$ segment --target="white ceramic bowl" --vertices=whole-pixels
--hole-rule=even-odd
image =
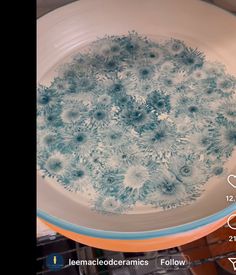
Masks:
[[[88,0],[81,0],[49,13],[38,20],[38,82],[48,84],[52,78],[56,74],[54,68],[59,64],[92,41],[105,35],[127,34],[130,30],[134,30],[141,34],[153,37],[163,36],[181,39],[191,46],[200,50],[205,53],[208,59],[218,61],[225,64],[229,73],[236,75],[235,51],[236,47],[236,21],[233,15],[228,14],[217,8],[199,1],[180,0],[176,1],[168,0],[150,0],[146,1],[140,0],[98,0],[94,1]],[[38,216],[45,220],[62,228],[75,232],[95,237],[115,239],[143,239],[180,233],[203,226],[216,221],[232,213],[236,208],[236,203],[230,204],[226,200],[226,195],[235,194],[235,190],[227,183],[225,175],[211,178],[206,185],[206,189],[202,196],[191,204],[170,210],[146,213],[114,215],[103,215],[92,210],[79,202],[75,194],[67,192],[61,187],[46,181],[38,174],[37,189]],[[236,173],[236,151],[225,165],[229,173]]]

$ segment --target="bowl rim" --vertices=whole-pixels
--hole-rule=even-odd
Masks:
[[[42,219],[65,230],[68,230],[79,234],[86,235],[91,237],[108,239],[121,240],[136,240],[149,239],[161,237],[168,236],[176,234],[185,233],[189,231],[194,230],[200,227],[206,226],[230,215],[236,211],[236,203],[232,203],[230,206],[212,215],[196,220],[192,222],[176,226],[158,230],[145,231],[133,232],[120,232],[116,231],[100,230],[86,227],[73,224],[62,219],[56,217],[47,213],[42,210],[38,209],[37,212],[37,216]]]

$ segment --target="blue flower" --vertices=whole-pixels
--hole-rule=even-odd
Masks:
[[[208,77],[206,78],[205,78],[196,83],[196,93],[197,91],[199,95],[203,97],[205,101],[214,102],[212,101],[217,101],[225,97],[228,97],[228,93],[227,95],[222,89],[217,88],[217,78],[215,77]]]
[[[102,174],[100,180],[96,183],[95,184],[94,188],[106,196],[114,197],[118,198],[117,197],[122,187],[123,182],[124,180],[124,176],[122,172],[118,170],[107,170]]]
[[[85,157],[81,157],[81,159],[84,164],[88,169],[90,171],[91,171],[90,175],[95,182],[97,182],[97,177],[101,175],[106,168],[107,166],[107,154],[109,154],[109,150],[107,150],[105,151],[103,147],[99,146],[98,146],[96,147],[95,147],[91,150],[89,155]]]
[[[177,55],[181,54],[185,49],[186,51],[186,48],[183,42],[179,40],[173,39],[169,40],[166,44],[166,46],[171,55]]]
[[[169,170],[175,175],[176,179],[182,183],[186,186],[190,186],[194,185],[195,186],[200,185],[205,183],[206,179],[207,170],[206,170],[204,162],[198,157],[200,156],[192,156],[189,154],[185,154],[187,155],[182,155],[173,157],[170,161],[169,166]]]
[[[152,64],[158,66],[165,60],[164,58],[164,54],[165,54],[162,48],[155,44],[151,44],[147,49],[147,50],[143,52],[143,53],[145,60],[147,60]]]
[[[147,104],[148,108],[150,111],[154,110],[158,113],[169,113],[171,109],[170,101],[170,97],[169,95],[165,95],[163,92],[159,91],[153,91],[152,93],[148,95],[147,100]]]
[[[207,75],[208,75],[212,77],[216,77],[218,78],[223,76],[221,75],[225,75],[225,65],[219,62],[215,61],[211,62],[213,61],[207,61],[209,62],[205,62],[203,68]]]
[[[189,148],[190,146],[192,151],[198,152],[198,155],[200,155],[200,152],[205,152],[204,157],[205,161],[209,158],[214,159],[221,158],[221,154],[222,152],[220,148],[219,139],[220,139],[220,135],[218,131],[214,126],[215,125],[212,125],[199,132],[195,132],[189,135]]]
[[[228,123],[231,122],[235,122],[236,120],[236,105],[233,101],[232,103],[232,99],[228,99],[221,102],[221,103],[217,111],[217,113],[225,119]]]
[[[61,144],[63,144],[63,140],[61,136],[57,131],[53,130],[52,130],[48,133],[47,131],[39,130],[38,129],[37,136],[37,148],[39,151],[43,150],[47,150],[48,152],[56,150],[60,148]]]
[[[112,58],[109,60],[105,61],[104,66],[106,72],[111,72],[109,73],[117,72],[121,70],[121,64],[119,59],[117,58]]]
[[[222,75],[220,79],[219,77],[217,80],[217,87],[222,90],[228,93],[229,92],[234,91],[234,90],[236,86],[236,78],[234,76],[226,75]]]
[[[57,151],[56,150],[52,152],[48,152],[44,150],[39,153],[38,156],[37,164],[38,164],[44,177],[54,178],[58,180],[61,183],[66,185],[69,184],[69,179],[65,177],[65,173],[70,169],[70,159],[69,155],[64,155]]]
[[[168,172],[163,168],[161,173],[154,176],[150,183],[142,188],[141,192],[141,196],[140,198],[144,204],[150,204],[156,207],[161,207],[165,209],[175,208],[187,201],[194,199],[190,191],[188,191],[184,184],[177,179],[174,175]],[[191,187],[188,188],[191,190]]]
[[[122,82],[123,81],[118,81],[114,83],[108,88],[108,93],[111,97],[112,96],[116,98],[119,97],[123,95],[125,95],[125,88]]]
[[[71,94],[83,92],[93,92],[93,90],[97,88],[96,87],[97,84],[94,78],[90,76],[82,76],[77,78],[72,81],[70,81],[70,85],[68,90],[66,91]]]
[[[156,199],[158,199],[157,197],[153,200],[149,197],[151,197],[151,194],[156,194],[157,191],[159,191],[159,187],[157,183],[158,182],[154,182],[148,181],[146,182],[145,182],[143,186],[140,188],[139,193],[139,200],[144,203],[149,203],[155,200]],[[158,205],[159,201],[157,200],[156,201],[156,205]]]
[[[148,131],[145,132],[141,134],[142,141],[139,145],[144,151],[149,153],[150,154],[155,158],[161,160],[161,158],[167,156],[169,151],[170,152],[175,151],[176,145],[177,147],[180,142],[181,144],[181,140],[177,133],[175,128],[172,124],[165,121],[161,121],[157,123],[156,129]]]
[[[126,211],[127,211],[128,207],[117,199],[116,199],[113,197],[106,197],[105,200],[103,196],[101,196],[97,198],[94,205],[94,209],[102,214],[110,215],[113,214],[120,214]]]
[[[90,172],[88,168],[83,164],[79,158],[75,158],[71,161],[70,168],[65,171],[64,177],[70,182],[64,187],[68,190],[72,192],[86,192],[86,188],[91,185],[91,181]]]
[[[95,130],[100,128],[101,129],[108,126],[110,124],[111,120],[111,115],[112,117],[111,111],[107,108],[109,107],[103,108],[105,107],[101,104],[96,104],[93,109],[89,112],[88,117],[88,126],[89,128],[93,128]]]
[[[61,109],[56,109],[56,108],[52,110],[48,110],[47,113],[46,111],[43,117],[45,127],[52,128],[59,128],[63,127],[63,121],[61,119]]]
[[[176,194],[178,184],[180,184],[179,182],[175,181],[170,181],[166,179],[162,179],[164,180],[160,183],[159,187],[162,193],[166,195],[172,195]]]
[[[134,98],[131,96],[126,94],[122,94],[118,96],[117,95],[114,99],[114,102],[121,110],[126,109],[131,109],[134,104]]]
[[[125,37],[123,37],[120,39],[120,43],[123,49],[129,54],[133,55],[137,53],[142,46],[143,44],[143,40],[139,39],[138,35],[137,34],[133,32],[134,33],[130,33],[129,36]]]
[[[112,146],[117,147],[117,145],[122,144],[124,141],[124,137],[125,133],[122,132],[122,129],[117,128],[119,127],[115,127],[106,130],[102,132],[101,133],[99,137],[102,143],[103,141],[104,143],[104,145],[107,146]]]
[[[187,116],[192,120],[193,125],[196,129],[200,128],[203,123],[203,121],[206,117],[206,119],[210,116],[214,117],[214,113],[209,106],[206,106],[203,98],[199,98],[195,96],[191,93],[189,96],[180,94],[172,97],[173,102],[172,100],[171,104],[176,106],[175,111],[175,115],[176,117]]]
[[[218,126],[217,126],[210,128],[209,137],[207,141],[207,153],[215,157],[215,158],[219,160],[219,159],[224,157],[228,158],[231,154],[236,144],[236,125],[233,123],[231,123],[220,127]]]
[[[143,80],[150,79],[152,77],[153,73],[153,68],[150,66],[145,66],[147,67],[142,67],[138,69],[138,74],[140,79]]]
[[[66,79],[60,77],[56,77],[53,81],[51,85],[51,88],[57,91],[57,93],[63,96],[66,92],[67,94],[71,86],[70,82]]]
[[[64,122],[75,122],[79,120],[80,118],[80,114],[79,110],[74,109],[70,108],[72,109],[66,110],[62,113],[62,118]]]
[[[61,98],[60,94],[57,93],[55,89],[53,89],[43,86],[39,86],[38,90],[37,99],[37,110],[39,114],[44,113],[45,113],[52,110],[54,108],[60,108],[60,102]]]
[[[138,199],[138,190],[136,189],[134,189],[130,187],[125,187],[127,188],[123,189],[119,195],[119,199],[121,203],[128,206],[128,207],[133,206],[134,206]]]
[[[236,125],[232,126],[234,125],[230,126],[227,130],[226,128],[224,135],[225,133],[225,137],[229,144],[229,146],[236,146]]]
[[[131,144],[127,139],[125,144],[123,139],[115,146],[111,147],[111,150],[108,149],[107,146],[105,147],[108,154],[107,159],[107,166],[114,168],[124,167],[125,168],[129,167],[131,165],[137,165],[141,163],[142,163],[143,155],[137,144],[133,143]],[[128,138],[127,134],[126,137]]]
[[[214,166],[213,173],[214,174],[217,176],[222,174],[224,170],[225,169],[221,166],[216,166],[215,168]]]
[[[184,66],[185,69],[191,71],[196,69],[202,67],[202,66],[204,62],[204,57],[203,53],[202,53],[196,49],[188,48],[185,49],[185,50],[181,52],[182,53],[177,56],[177,60],[180,62],[180,66]]]
[[[133,165],[128,168],[125,174],[124,182],[124,186],[127,187],[129,187],[133,189],[138,189],[143,186],[144,183],[149,180],[149,172],[147,168],[141,165]]]
[[[137,105],[132,106],[131,105],[129,109],[122,110],[124,111],[121,113],[121,117],[125,124],[131,126],[138,126],[146,123],[147,119],[147,112],[145,108],[143,106],[139,105],[135,104]]]
[[[104,95],[99,96],[97,100],[98,104],[103,105],[105,107],[110,105],[111,101],[111,97],[108,95],[104,94]]]
[[[96,142],[97,138],[96,134],[90,131],[87,131],[87,129],[75,123],[68,126],[62,131],[61,130],[61,135],[63,138],[64,143],[61,145],[59,150],[63,153],[70,153],[74,155],[83,157],[88,156],[96,145]]]
[[[68,97],[63,101],[62,106],[62,111],[60,115],[61,118],[66,127],[70,124],[74,124],[77,123],[81,125],[85,125],[86,121],[88,118],[92,108],[95,103],[92,96],[87,94],[81,93],[79,98],[76,96]]]
[[[99,55],[102,57],[106,57],[108,59],[113,58],[117,56],[122,56],[122,48],[119,42],[120,41],[116,41],[116,38],[110,39],[110,37],[105,37],[95,42],[97,42],[98,43],[94,43],[94,49],[97,53]],[[92,49],[93,51],[93,48]]]
[[[206,94],[209,95],[217,88],[217,78],[210,75],[199,82],[199,85],[204,89]]]

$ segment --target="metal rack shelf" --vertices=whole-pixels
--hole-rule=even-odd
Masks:
[[[160,257],[171,258],[176,255],[186,255],[191,252],[204,249],[208,249],[216,245],[225,245],[228,241],[228,237],[223,239],[212,242],[205,242],[204,245],[197,242],[195,246],[184,248],[186,247],[177,247],[165,250],[155,251],[151,252],[131,253],[117,252],[104,250],[91,247],[73,241],[58,234],[54,234],[56,235],[44,236],[37,239],[37,275],[44,274],[51,275],[49,274],[68,275],[114,275],[155,275],[159,274],[180,275],[187,275],[194,274],[191,269],[210,263],[214,265],[217,271],[217,274],[227,275],[228,274],[235,274],[222,269],[218,263],[218,261],[230,257],[236,257],[236,248],[234,252],[222,253],[218,255],[201,258],[191,261],[188,267],[186,267],[171,269],[164,268],[160,266],[158,260]],[[69,266],[67,263],[60,271],[54,272],[48,270],[45,264],[45,260],[50,253],[58,253],[62,255],[66,264],[69,259],[92,260],[100,259],[107,260],[111,259],[118,260],[123,260],[127,259],[132,260],[139,259],[148,260],[149,262],[148,266]],[[201,275],[212,275],[208,273],[203,274],[197,273]],[[202,238],[203,241],[206,238]]]

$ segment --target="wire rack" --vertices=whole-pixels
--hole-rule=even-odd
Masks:
[[[236,257],[236,243],[234,251],[226,253],[220,253],[220,255],[199,258],[199,259],[191,261],[188,266],[176,268],[164,268],[160,266],[159,261],[160,256],[170,259],[177,255],[186,255],[191,252],[217,245],[225,245],[228,241],[228,236],[225,236],[225,239],[212,242],[205,242],[201,245],[197,244],[189,248],[181,247],[177,247],[165,250],[149,252],[132,253],[116,252],[99,249],[87,246],[73,241],[58,234],[53,235],[49,235],[41,237],[37,239],[37,275],[43,274],[74,275],[144,275],[150,275],[165,274],[182,275],[195,274],[191,271],[196,267],[202,266],[210,263],[214,265],[217,272],[217,274],[227,275],[228,274],[236,274],[222,269],[218,262],[220,260],[231,257]],[[132,260],[139,259],[148,260],[148,266],[99,266],[72,266],[68,264],[69,259],[76,260],[95,260],[97,259],[108,260],[112,259],[117,260],[125,260],[127,259]],[[65,265],[60,271],[52,272],[46,267],[45,260],[50,253],[58,253],[63,256]],[[208,273],[202,273],[199,275],[212,275]]]

